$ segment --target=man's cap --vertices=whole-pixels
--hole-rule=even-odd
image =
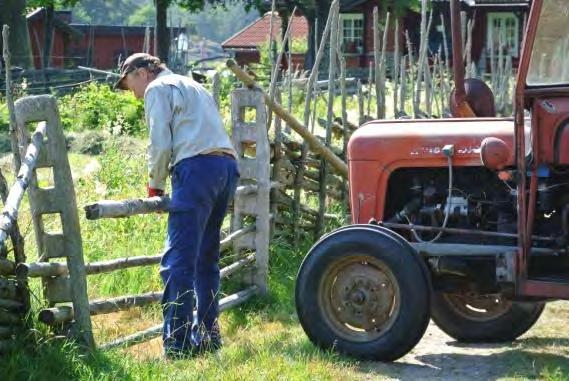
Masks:
[[[159,58],[146,53],[134,53],[125,60],[122,64],[120,70],[120,77],[115,83],[113,87],[115,89],[121,89],[125,90],[123,82],[127,75],[131,72],[139,68],[146,68],[153,69],[159,66],[161,62]]]

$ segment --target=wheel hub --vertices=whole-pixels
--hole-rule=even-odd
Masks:
[[[334,280],[330,288],[329,306],[333,313],[334,320],[345,329],[378,334],[386,329],[391,323],[396,304],[398,305],[396,294],[398,293],[397,287],[394,283],[393,276],[389,269],[376,263],[371,264],[366,261],[359,260],[346,264],[335,272]]]

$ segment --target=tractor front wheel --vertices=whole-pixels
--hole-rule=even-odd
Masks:
[[[503,298],[500,294],[485,295],[467,294],[457,294],[434,292],[432,299],[432,317],[437,326],[447,334],[457,340],[464,342],[503,342],[512,341],[526,332],[534,325],[543,311],[545,303],[537,302],[513,302]]]
[[[312,342],[325,349],[332,349],[362,359],[392,361],[402,356],[412,349],[424,334],[430,315],[430,281],[424,263],[410,247],[404,244],[390,233],[375,227],[354,226],[339,230],[321,239],[311,250],[304,261],[298,274],[296,288],[296,305],[300,323]]]

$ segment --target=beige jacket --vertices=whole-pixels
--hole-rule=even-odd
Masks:
[[[202,85],[190,78],[175,74],[166,69],[159,74],[148,86],[144,94],[145,113],[150,139],[147,152],[149,183],[150,188],[165,189],[165,183],[171,168],[180,161],[186,158],[215,151],[224,151],[236,156],[230,139],[224,128],[222,121],[213,98]]]

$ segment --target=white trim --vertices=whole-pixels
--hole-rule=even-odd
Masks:
[[[496,53],[499,47],[497,41],[498,38],[494,32],[494,25],[497,20],[503,25],[505,25],[507,21],[514,21],[513,30],[513,36],[511,36],[511,41],[512,45],[509,53],[514,57],[518,57],[519,55],[520,36],[519,23],[519,19],[515,13],[511,12],[487,12],[486,50],[489,51],[493,37],[494,39],[494,49]],[[505,39],[509,39],[507,35]],[[506,34],[509,32],[506,29]]]
[[[364,13],[340,13],[340,22],[342,33],[342,44],[344,47],[344,52],[346,52],[346,47],[348,43],[356,42],[357,47],[362,47],[362,53],[365,44],[364,37],[365,32],[365,28]],[[350,29],[345,29],[345,22],[348,21],[350,25]],[[355,23],[359,20],[361,26],[356,28]],[[349,53],[358,53],[353,51]]]

